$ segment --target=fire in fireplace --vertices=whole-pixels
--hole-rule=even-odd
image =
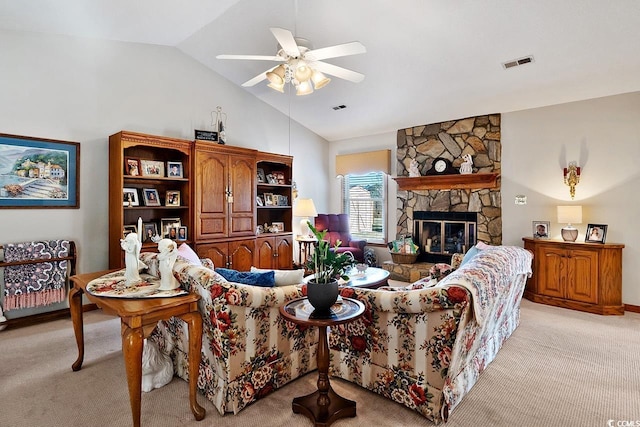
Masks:
[[[420,248],[420,254],[417,261],[430,262],[450,262],[453,253],[464,253],[476,243],[477,234],[477,214],[473,212],[447,212],[425,211],[414,211],[413,228],[413,240]]]

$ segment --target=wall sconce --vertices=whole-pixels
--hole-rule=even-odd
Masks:
[[[568,168],[564,168],[564,183],[570,187],[570,191],[571,199],[574,199],[575,193],[575,186],[579,183],[580,179],[580,169],[575,161],[569,163]]]

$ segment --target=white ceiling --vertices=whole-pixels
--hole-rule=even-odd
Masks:
[[[327,0],[133,0],[0,0],[0,29],[51,33],[174,46],[238,85],[276,64],[271,62],[218,60],[214,57],[220,53],[275,55],[277,43],[268,29],[275,26],[290,29],[296,36],[308,39],[317,48],[358,40],[365,45],[368,53],[325,61],[365,74],[365,81],[356,84],[334,78],[328,86],[304,97],[275,92],[262,83],[246,90],[328,140],[337,140],[392,131],[407,127],[489,113],[513,111],[640,90],[640,1],[636,0]],[[527,55],[534,55],[535,63],[506,70],[500,64]],[[345,103],[346,109],[335,111],[331,107]]]

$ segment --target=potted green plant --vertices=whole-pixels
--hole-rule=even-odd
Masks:
[[[329,241],[323,240],[326,234],[326,230],[320,232],[310,222],[306,222],[318,242],[316,247],[308,263],[308,267],[314,271],[314,277],[307,282],[307,296],[311,305],[318,311],[327,311],[336,302],[338,295],[338,279],[350,280],[345,273],[346,269],[352,266],[355,262],[353,255],[349,252],[338,253],[335,249],[339,247],[341,242],[339,241],[332,247]]]

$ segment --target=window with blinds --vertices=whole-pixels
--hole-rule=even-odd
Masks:
[[[385,242],[386,212],[386,181],[384,172],[372,172],[360,175],[352,174],[343,174],[342,196],[343,212],[349,214],[350,232],[354,239],[365,239],[369,242]]]

